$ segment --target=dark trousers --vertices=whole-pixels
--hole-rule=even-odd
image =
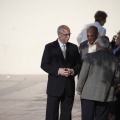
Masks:
[[[117,99],[117,100],[109,103],[110,109],[109,107],[109,112],[112,118],[113,115],[114,117],[115,115],[115,120],[120,120],[120,99]]]
[[[49,96],[48,94],[47,98],[47,102],[46,115],[46,120],[58,120],[59,118],[59,105],[60,107],[60,120],[71,120],[71,113],[73,105],[74,100],[74,96],[66,96],[65,93],[60,97]]]
[[[82,120],[108,120],[108,113],[109,107],[107,102],[101,102],[89,100],[83,99],[81,99],[81,104],[82,116]]]
[[[120,120],[120,97],[119,99],[115,101],[115,120]]]

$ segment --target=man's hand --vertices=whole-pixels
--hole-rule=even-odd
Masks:
[[[58,73],[63,76],[67,77],[74,74],[74,70],[69,68],[59,68],[59,69]]]
[[[74,74],[74,70],[69,68],[68,69],[68,70],[71,76],[72,75]]]
[[[64,68],[59,68],[58,73],[59,75],[64,76],[64,70],[65,72]]]

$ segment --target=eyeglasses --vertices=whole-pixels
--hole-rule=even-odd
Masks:
[[[65,34],[60,32],[58,33],[65,35],[63,36],[68,37],[69,36],[70,38],[71,33],[67,34]]]

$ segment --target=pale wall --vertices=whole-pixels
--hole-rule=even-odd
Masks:
[[[56,30],[59,25],[64,24],[68,25],[71,29],[71,33],[72,33],[70,41],[75,43],[76,44],[77,44],[76,39],[77,36],[80,31],[83,27],[84,24],[94,21],[94,17],[93,19],[94,13],[98,10],[103,10],[107,12],[108,13],[108,17],[107,22],[104,27],[107,29],[107,35],[111,38],[119,29],[120,31],[120,22],[119,24],[120,18],[119,14],[120,8],[120,1],[118,0],[0,0],[0,74],[40,74],[45,73],[40,69],[40,65],[41,59],[45,44],[54,40],[57,38]]]

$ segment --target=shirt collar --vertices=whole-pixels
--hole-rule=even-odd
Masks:
[[[94,46],[95,45],[95,41],[92,45],[89,43],[89,40],[87,44],[89,45],[87,46]]]
[[[58,42],[61,48],[63,45],[67,45],[65,44],[63,44],[58,38]]]

